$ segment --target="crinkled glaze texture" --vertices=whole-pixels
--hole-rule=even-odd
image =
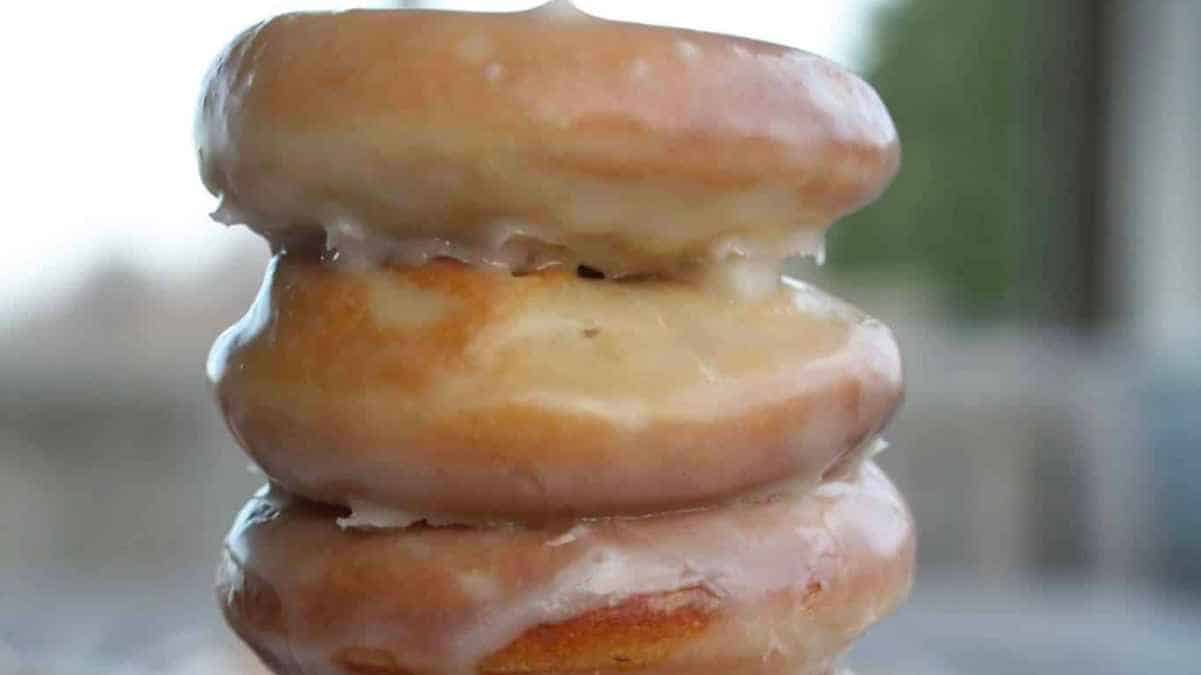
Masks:
[[[782,480],[815,484],[830,467],[856,453],[887,421],[902,394],[898,350],[887,328],[842,302],[793,280],[754,301],[733,301],[683,283],[591,281],[557,270],[517,277],[444,260],[415,268],[345,266],[285,255],[273,261],[253,309],[214,344],[208,368],[227,422],[241,444],[273,480],[307,498],[344,505],[359,503],[428,514],[456,522],[648,513],[706,505]]]
[[[226,48],[207,74],[195,124],[200,170],[207,188],[222,200],[215,216],[226,223],[242,223],[275,240],[326,230],[341,238],[383,233],[407,250],[428,250],[518,267],[551,259],[592,266],[613,275],[668,272],[729,255],[774,258],[819,251],[821,233],[834,219],[874,199],[894,175],[900,158],[896,130],[874,90],[854,75],[818,56],[748,39],[600,20],[558,2],[554,7],[510,14],[415,11],[366,11],[285,15],[250,28]],[[535,262],[513,258],[510,247],[536,251]]]
[[[642,672],[663,675],[790,675],[825,672],[854,638],[901,602],[912,583],[913,525],[902,499],[875,465],[868,462],[806,494],[649,518],[592,520],[566,528],[414,528],[378,531],[345,531],[334,525],[337,511],[266,491],[247,504],[228,538],[218,588],[221,605],[232,626],[280,675],[369,674],[407,675],[530,674]]]

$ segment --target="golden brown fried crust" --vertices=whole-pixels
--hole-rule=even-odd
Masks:
[[[561,623],[535,626],[505,648],[489,657],[478,668],[479,675],[535,675],[545,673],[591,673],[599,671],[644,671],[665,661],[668,656],[690,640],[697,639],[713,619],[716,603],[710,594],[700,589],[686,589],[681,591],[633,597],[614,607],[596,609]],[[338,651],[334,658],[335,663],[354,675],[414,675],[401,667],[387,650],[358,647],[348,647]]]
[[[683,645],[700,637],[715,618],[718,604],[710,593],[698,588],[666,593],[636,596],[614,607],[592,610],[568,621],[534,627],[508,646],[485,660],[478,669],[485,675],[500,675],[557,672],[590,672],[600,670],[645,670],[660,664]]]
[[[574,673],[655,673],[655,668],[689,645],[703,639],[707,628],[721,617],[717,614],[719,605],[709,593],[701,589],[686,589],[681,591],[638,596],[612,607],[593,610],[564,622],[536,626],[479,664],[478,675],[550,675]],[[242,613],[254,604],[240,601],[238,607],[226,605],[224,612],[227,620],[267,666],[280,675],[299,675],[303,670],[286,654],[281,655],[259,644],[261,630],[269,629],[270,610],[265,608],[252,610],[266,612],[257,619],[269,622],[259,625]],[[335,653],[332,663],[351,675],[419,675],[400,666],[395,655],[386,649],[363,647],[345,647]],[[821,590],[815,586],[809,590],[814,596]],[[786,675],[806,675],[806,672],[790,672]],[[814,673],[827,671],[823,664]]]
[[[366,502],[414,512],[525,520],[581,515],[636,514],[712,504],[783,480],[817,481],[828,467],[854,453],[887,422],[902,393],[899,355],[889,330],[843,303],[806,286],[784,287],[764,299],[733,303],[682,283],[593,281],[554,271],[517,277],[442,260],[417,268],[350,269],[283,255],[268,272],[262,295],[245,320],[217,340],[209,369],[223,412],[238,441],[275,481],[308,498],[339,504]]]
[[[281,675],[315,672],[429,675],[525,673],[532,675],[635,672],[677,675],[788,675],[823,671],[863,630],[894,608],[908,592],[913,566],[913,525],[900,497],[875,466],[867,464],[846,480],[828,483],[814,493],[696,512],[620,521],[594,521],[564,538],[561,530],[432,528],[374,531],[341,530],[332,523],[339,510],[287,498],[277,491],[252,500],[231,532],[218,583],[220,603],[232,627]]]
[[[481,675],[497,675],[647,670],[661,663],[691,640],[699,639],[715,617],[718,604],[708,592],[694,588],[674,592],[637,596],[612,607],[599,608],[563,622],[536,626],[480,664],[478,671]],[[226,615],[241,636],[249,641],[258,656],[278,673],[294,673],[295,667],[277,657],[268,649],[254,646],[257,630],[281,631],[275,604],[278,600],[265,595],[261,584],[251,583],[225,607]],[[367,647],[344,647],[336,652],[332,662],[354,675],[415,675],[399,665],[395,656],[387,650]],[[258,594],[253,598],[246,597],[245,593]]]

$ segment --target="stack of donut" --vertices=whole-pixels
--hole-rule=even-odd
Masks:
[[[885,108],[868,84],[820,57],[746,39],[599,20],[560,3],[509,15],[389,10],[285,15],[253,27],[230,43],[206,76],[195,133],[203,182],[220,199],[217,220],[248,225],[270,241],[275,255],[251,311],[216,341],[207,367],[229,429],[271,482],[244,507],[227,539],[218,582],[220,604],[230,624],[275,672],[282,674],[430,675],[614,673],[709,675],[830,673],[853,639],[901,602],[911,585],[913,524],[900,496],[870,458],[902,391],[898,351],[887,328],[833,297],[779,273],[784,257],[820,253],[823,232],[832,221],[874,199],[894,175],[899,159],[897,136]]]

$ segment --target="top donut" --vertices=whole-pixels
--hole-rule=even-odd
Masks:
[[[250,28],[225,48],[206,76],[194,130],[204,185],[222,201],[214,217],[223,222],[245,224],[278,243],[323,232],[332,248],[410,259],[446,256],[518,269],[561,263],[586,265],[610,275],[657,274],[731,256],[774,259],[819,251],[821,235],[832,221],[876,198],[897,171],[900,145],[890,115],[870,85],[832,62],[808,53],[744,38],[600,20],[559,1],[530,11],[505,14],[383,10],[283,15]]]

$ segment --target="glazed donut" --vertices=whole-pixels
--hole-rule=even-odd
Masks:
[[[748,39],[599,20],[562,1],[534,10],[508,14],[384,11],[284,15],[253,27],[233,40],[206,75],[194,127],[201,179],[219,201],[216,220],[249,226],[269,240],[275,253],[252,309],[214,343],[206,369],[229,429],[271,482],[245,506],[226,541],[218,578],[218,599],[229,623],[277,675],[617,675],[829,675],[849,643],[908,595],[914,559],[914,527],[904,502],[870,458],[902,394],[900,358],[890,330],[847,304],[778,272],[785,256],[822,253],[824,231],[834,220],[876,198],[897,170],[900,149],[891,119],[870,85],[821,57]]]
[[[832,221],[876,198],[899,166],[899,144],[891,119],[873,89],[850,72],[816,55],[736,37],[607,21],[585,15],[564,1],[528,12],[499,14],[416,11],[366,11],[284,15],[253,27],[230,44],[207,74],[194,129],[203,183],[222,201],[215,215],[222,222],[246,224],[273,240],[325,230],[341,249],[356,244],[367,252],[415,261],[442,254],[524,270],[554,261],[588,265],[611,275],[675,272],[682,266],[732,255],[776,259],[820,250],[821,234]]]
[[[683,283],[663,281],[598,282],[555,270],[520,277],[445,260],[414,268],[346,266],[284,254],[271,262],[259,297],[244,319],[217,340],[207,367],[222,410],[237,440],[273,480],[304,497],[375,513],[384,508],[445,522],[650,513],[706,505],[784,481],[813,485],[835,463],[863,450],[892,414],[902,390],[897,348],[887,327],[814,288],[793,280],[755,301],[730,301]]]
[[[473,529],[420,527],[368,531],[339,529],[334,521],[339,511],[264,490],[245,507],[228,538],[218,586],[218,598],[230,624],[279,674],[448,675],[653,673],[657,675],[796,675],[825,673],[853,639],[899,604],[910,587],[914,550],[912,521],[900,496],[879,469],[867,461],[842,480],[828,482],[805,494],[640,519],[601,519],[557,527]]]

